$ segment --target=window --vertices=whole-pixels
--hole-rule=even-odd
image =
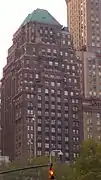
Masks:
[[[45,109],[48,109],[49,107],[49,105],[47,104],[45,104]]]
[[[68,41],[68,45],[71,45],[71,43],[72,42]]]
[[[95,46],[95,44],[96,43],[92,42],[92,46]]]
[[[27,73],[25,73],[24,75],[25,79],[27,77]]]
[[[51,86],[55,86],[55,82],[51,82]]]
[[[48,49],[47,52],[50,53],[51,53],[51,49]]]
[[[33,131],[33,126],[31,126],[31,131]]]
[[[62,68],[64,68],[64,66],[66,65],[62,64]]]
[[[41,127],[39,125],[38,130],[39,131],[41,131]]]
[[[69,53],[65,52],[65,56],[68,56],[68,54]]]
[[[30,99],[30,94],[27,94],[27,98]]]
[[[60,95],[61,93],[60,89],[59,91],[58,89],[57,94]]]
[[[61,117],[61,113],[57,113],[57,117]]]
[[[55,109],[55,105],[51,105],[51,108],[54,109]]]
[[[75,70],[75,66],[72,66],[72,70]]]
[[[65,45],[65,40],[62,41],[63,45]]]
[[[29,64],[29,60],[26,60],[26,64],[28,65]]]
[[[49,112],[45,111],[45,116],[49,116]]]
[[[47,142],[45,145],[45,148],[49,148],[49,144]]]
[[[31,139],[33,139],[33,134],[31,134]]]
[[[69,153],[66,152],[65,155],[67,157],[69,157]]]
[[[71,80],[73,79],[69,78],[69,82],[73,81]]]
[[[51,36],[53,33],[51,30],[50,32]]]
[[[52,128],[51,131],[53,133],[55,133],[55,128]]]
[[[27,126],[27,129],[30,130],[30,126]]]
[[[55,91],[54,89],[53,89],[51,89],[51,93],[53,93],[54,95]]]
[[[101,123],[98,119],[97,124],[98,125],[100,125]]]
[[[38,115],[41,115],[41,111],[38,111]]]
[[[38,100],[41,100],[41,96],[39,94],[38,96]]]
[[[30,134],[27,134],[27,138],[30,138]]]
[[[65,113],[64,117],[65,115],[66,119],[68,117],[68,113]]]
[[[64,91],[64,95],[68,95],[68,91]]]
[[[40,147],[42,146],[41,143],[37,143],[37,146]]]
[[[70,95],[73,96],[73,92],[71,92]]]
[[[74,79],[74,83],[77,83],[77,79]]]
[[[97,140],[101,140],[101,136],[99,134],[97,138],[99,139]]]
[[[33,110],[27,110],[27,114],[30,115],[32,115],[34,113]]]
[[[57,86],[60,87],[60,83],[58,81]]]
[[[87,125],[92,124],[92,119],[87,119]]]
[[[41,154],[41,151],[37,151],[37,155],[40,156],[41,156],[42,152]]]
[[[38,92],[41,93],[41,88],[38,88]]]
[[[53,64],[53,62],[51,61],[49,61],[49,65],[52,66]]]
[[[43,120],[39,119],[37,121],[40,125],[42,121]]]
[[[55,62],[55,66],[58,66],[58,62]]]
[[[57,102],[61,102],[61,98],[59,96],[57,99]]]
[[[38,73],[37,75],[36,73],[35,78],[38,79],[39,77]]]
[[[31,87],[31,91],[35,90],[33,89],[35,88]]]
[[[70,68],[69,64],[68,66],[67,64],[67,70],[71,69]]]
[[[62,145],[60,144],[58,144],[58,149],[61,149]]]
[[[57,49],[56,51],[54,48],[53,53],[57,53]]]
[[[49,82],[47,81],[45,81],[45,85],[49,85]]]
[[[61,57],[63,54],[63,52],[60,52]]]
[[[55,140],[55,136],[51,136],[51,140]]]
[[[61,136],[59,136],[57,137],[58,141],[61,141]]]
[[[47,89],[45,89],[45,93],[48,93],[50,91]]]
[[[68,137],[65,137],[65,142],[68,142]]]
[[[51,120],[51,124],[54,125],[55,125],[56,120],[55,122],[55,120]]]

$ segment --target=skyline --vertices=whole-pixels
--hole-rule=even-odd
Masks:
[[[41,0],[37,0],[36,2],[33,2],[33,0],[26,0],[26,2],[23,0],[20,3],[20,0],[15,1],[11,0],[9,2],[5,2],[7,1],[5,0],[0,4],[0,20],[1,24],[0,33],[0,54],[0,79],[2,78],[3,68],[6,65],[8,52],[7,52],[9,48],[12,44],[12,41],[13,35],[17,30],[28,14],[29,14],[33,11],[38,8],[40,8],[48,10],[50,14],[63,25],[66,26],[66,20],[67,22],[66,16],[67,18],[66,11],[66,5],[65,0],[59,0],[58,4],[58,8],[53,8],[53,4],[54,2],[54,7],[57,7],[57,2],[52,0],[50,0],[52,1],[47,3],[47,0],[43,0],[43,4]],[[6,7],[5,5],[6,3]]]

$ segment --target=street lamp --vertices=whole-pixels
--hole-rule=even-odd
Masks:
[[[36,158],[36,118],[35,113],[33,117],[34,118],[32,118],[34,126],[34,158]]]
[[[52,153],[54,152],[58,152],[58,155],[61,156],[63,155],[62,151],[57,149],[53,150],[50,152],[50,164],[52,164]]]
[[[31,140],[31,139],[28,140],[29,146],[29,160],[31,164],[32,151],[31,145],[33,144]]]

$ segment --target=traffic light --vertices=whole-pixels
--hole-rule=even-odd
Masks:
[[[49,179],[54,179],[54,173],[53,164],[50,165],[49,174]]]

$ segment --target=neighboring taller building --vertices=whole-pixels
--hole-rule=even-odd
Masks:
[[[82,114],[82,106],[80,86],[80,77],[78,69],[79,64],[74,51],[70,34],[67,28],[63,28],[46,10],[36,9],[33,13],[28,16],[13,37],[13,44],[8,51],[7,65],[4,68],[2,82],[2,110],[1,108],[2,116],[2,151],[4,155],[8,155],[12,159],[27,159],[30,155],[33,156],[49,155],[52,149],[60,149],[63,153],[64,158],[66,162],[69,162],[78,156],[80,143],[83,139]]]
[[[67,5],[68,23],[69,30],[73,37],[73,41],[75,49],[78,50],[86,50],[90,52],[95,52],[100,53],[101,51],[101,30],[100,32],[101,26],[101,0],[66,0]]]
[[[77,58],[81,65],[79,66],[81,81],[81,88],[84,102],[83,103],[83,111],[84,133],[84,139],[91,138],[93,138],[99,141],[101,141],[101,0],[66,0],[67,6],[67,13],[68,25],[70,32],[71,33],[73,37],[73,41],[76,52],[76,54]]]
[[[96,97],[101,99],[101,58],[100,54],[98,54],[90,52],[84,51],[85,52],[81,51],[76,51],[77,58],[80,63],[81,61],[82,66],[79,67],[80,71],[81,77],[82,82],[81,83],[84,94],[85,99],[86,98],[93,97],[95,98]]]

